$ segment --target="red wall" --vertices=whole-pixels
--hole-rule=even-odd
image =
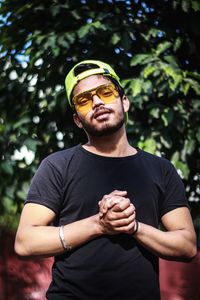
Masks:
[[[0,235],[0,300],[45,300],[45,292],[50,282],[52,259],[43,259],[27,260],[19,259],[14,253],[13,247],[14,239],[13,234],[2,232]],[[200,250],[197,256],[191,263],[172,262],[163,260],[160,260],[160,283],[162,300],[200,300]]]

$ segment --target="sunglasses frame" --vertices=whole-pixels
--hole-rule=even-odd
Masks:
[[[111,86],[116,91],[118,95],[115,97],[119,96],[119,91],[117,87],[114,83],[110,82],[112,83],[109,83],[103,84],[93,89],[89,90],[86,91],[74,96],[72,99],[73,106],[77,107],[75,106],[79,105],[76,103],[76,98],[80,97],[82,94],[84,97],[84,94],[88,94],[88,93],[90,94],[90,98],[88,98],[88,100],[92,100],[93,96],[96,95],[101,99],[101,98],[98,94],[98,90],[99,90],[104,87],[108,87]]]

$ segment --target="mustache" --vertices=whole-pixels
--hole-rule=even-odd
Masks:
[[[95,118],[101,114],[106,113],[110,113],[114,111],[110,108],[105,107],[103,106],[99,106],[101,107],[97,107],[94,112],[92,118]]]

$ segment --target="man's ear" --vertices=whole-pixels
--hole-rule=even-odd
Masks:
[[[128,112],[130,106],[130,102],[128,98],[126,98],[128,97],[124,95],[122,98],[122,102],[124,110],[124,112]]]
[[[82,124],[79,118],[79,117],[76,112],[73,114],[73,118],[75,123],[79,128],[83,128]]]

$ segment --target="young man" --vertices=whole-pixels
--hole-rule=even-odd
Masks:
[[[126,134],[125,127],[129,106],[129,102],[120,85],[119,79],[114,70],[108,65],[100,61],[89,60],[81,62],[74,67],[68,74],[66,78],[66,86],[69,103],[74,109],[74,120],[77,126],[84,129],[88,138],[88,143],[52,154],[44,159],[33,179],[21,217],[16,237],[15,249],[18,254],[24,256],[56,256],[52,271],[52,281],[47,294],[47,299],[52,300],[72,299],[89,300],[156,300],[160,299],[159,282],[158,257],[164,257],[170,259],[190,259],[196,255],[196,238],[183,185],[173,166],[165,159],[150,154],[129,145]],[[166,231],[158,229],[161,222]]]

